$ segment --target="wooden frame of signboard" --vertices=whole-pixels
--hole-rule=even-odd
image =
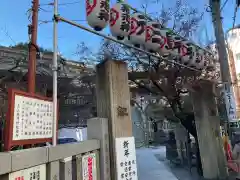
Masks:
[[[46,103],[47,102],[52,102],[52,98],[50,98],[43,96],[35,94],[33,94],[18,90],[9,88],[11,89],[8,89],[8,109],[6,119],[6,124],[4,130],[5,137],[4,138],[4,147],[5,151],[10,151],[12,146],[23,145],[38,144],[48,142],[52,142],[52,137],[41,138],[21,139],[17,140],[13,140],[14,121],[15,111],[15,104],[16,96],[24,97],[30,99],[28,98],[35,100],[39,100]],[[59,112],[57,115],[57,121],[56,126],[58,126]],[[52,128],[51,131],[52,133]]]

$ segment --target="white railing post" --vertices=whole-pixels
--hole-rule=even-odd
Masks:
[[[72,157],[68,157],[66,158],[65,158],[61,160],[60,161],[60,180],[70,180],[74,179],[72,177]]]
[[[60,180],[60,176],[59,171],[60,173],[59,169],[60,171],[60,164],[58,160],[57,161],[49,162],[47,165],[47,180]]]

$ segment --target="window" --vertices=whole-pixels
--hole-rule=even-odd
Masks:
[[[237,53],[236,56],[236,60],[239,61],[240,61],[240,53]]]

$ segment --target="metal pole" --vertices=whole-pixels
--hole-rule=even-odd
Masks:
[[[29,50],[29,54],[28,75],[28,89],[29,93],[33,93],[35,92],[36,76],[36,62],[37,44],[37,36],[38,20],[38,16],[39,0],[33,0],[32,11],[32,23],[29,27],[29,34],[31,35],[30,38]]]
[[[58,0],[54,0],[54,20],[53,43],[53,64],[52,68],[53,74],[53,137],[52,142],[53,146],[56,146],[57,142],[57,120],[58,108],[58,104],[57,93],[58,95],[57,88],[58,68],[58,64],[57,60],[58,56],[58,40],[57,42],[58,34],[58,21],[56,17],[57,17],[58,13]]]

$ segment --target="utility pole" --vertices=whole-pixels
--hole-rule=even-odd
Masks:
[[[216,43],[218,51],[220,66],[222,82],[224,86],[225,103],[226,105],[228,117],[228,122],[232,120],[235,120],[236,113],[236,109],[232,103],[234,102],[233,99],[233,89],[231,79],[230,71],[229,69],[228,56],[226,48],[226,43],[223,30],[222,23],[221,10],[220,5],[221,7],[221,1],[219,0],[209,0],[211,9],[212,17],[214,28],[216,40]],[[230,140],[231,138],[231,132],[229,132]],[[229,130],[228,126],[225,127]]]
[[[38,22],[39,0],[33,0],[32,3],[32,23],[29,27],[30,43],[29,44],[29,54],[28,77],[28,89],[29,93],[35,93],[36,75],[36,58],[38,46],[37,45],[37,36]]]

